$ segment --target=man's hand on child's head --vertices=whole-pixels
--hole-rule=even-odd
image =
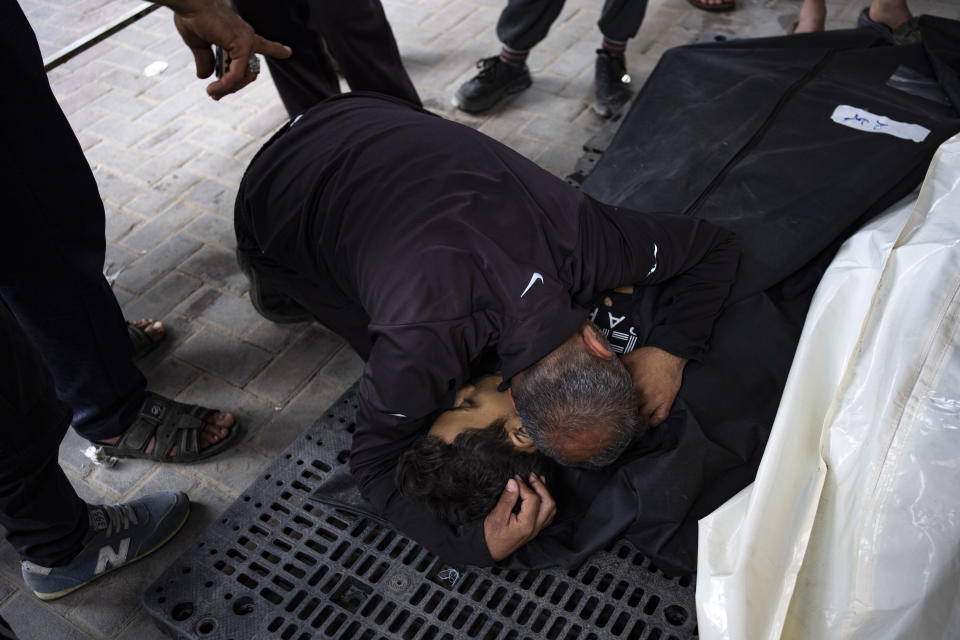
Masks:
[[[621,357],[621,361],[630,373],[636,390],[639,414],[653,427],[666,420],[681,386],[683,370],[688,361],[656,347],[648,346],[639,348]]]
[[[538,535],[553,519],[556,513],[556,503],[546,488],[544,476],[539,477],[531,473],[525,483],[518,475],[508,481],[497,504],[484,520],[484,536],[490,554],[493,560],[498,562],[504,559]]]

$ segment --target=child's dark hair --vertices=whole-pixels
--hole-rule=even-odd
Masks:
[[[517,474],[525,479],[531,471],[538,475],[547,474],[552,463],[542,454],[517,451],[508,440],[504,420],[500,419],[485,428],[464,430],[451,445],[434,436],[425,436],[400,456],[395,475],[396,485],[402,494],[423,502],[435,517],[450,524],[459,525],[481,520],[493,509],[510,478]]]

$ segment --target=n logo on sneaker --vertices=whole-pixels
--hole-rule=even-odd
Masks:
[[[116,552],[110,545],[104,545],[99,552],[97,564],[94,573],[97,575],[105,571],[110,563],[113,569],[123,564],[127,559],[131,539],[128,536],[121,541]]]

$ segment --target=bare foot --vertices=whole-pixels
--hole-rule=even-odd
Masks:
[[[223,412],[215,412],[207,418],[199,437],[199,446],[201,451],[226,438],[235,422],[235,418],[231,413]],[[121,436],[101,440],[97,443],[110,445],[115,444]],[[155,443],[155,438],[151,438],[144,453],[152,453]],[[178,450],[175,444],[167,454],[168,458],[174,456]]]
[[[870,19],[878,23],[884,24],[892,30],[896,29],[905,23],[912,17],[905,0],[873,0],[870,6],[868,14]]]
[[[136,321],[128,321],[128,323],[138,328],[146,333],[154,343],[161,341],[165,336],[165,328],[161,322],[153,319],[141,319]]]

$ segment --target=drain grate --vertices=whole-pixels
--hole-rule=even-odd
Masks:
[[[385,640],[609,640],[682,640],[696,636],[694,585],[690,578],[668,578],[625,541],[609,546],[576,570],[523,571],[453,567],[363,509],[345,466],[355,414],[355,386],[281,455],[207,531],[144,593],[144,604],[161,630],[176,639]]]

